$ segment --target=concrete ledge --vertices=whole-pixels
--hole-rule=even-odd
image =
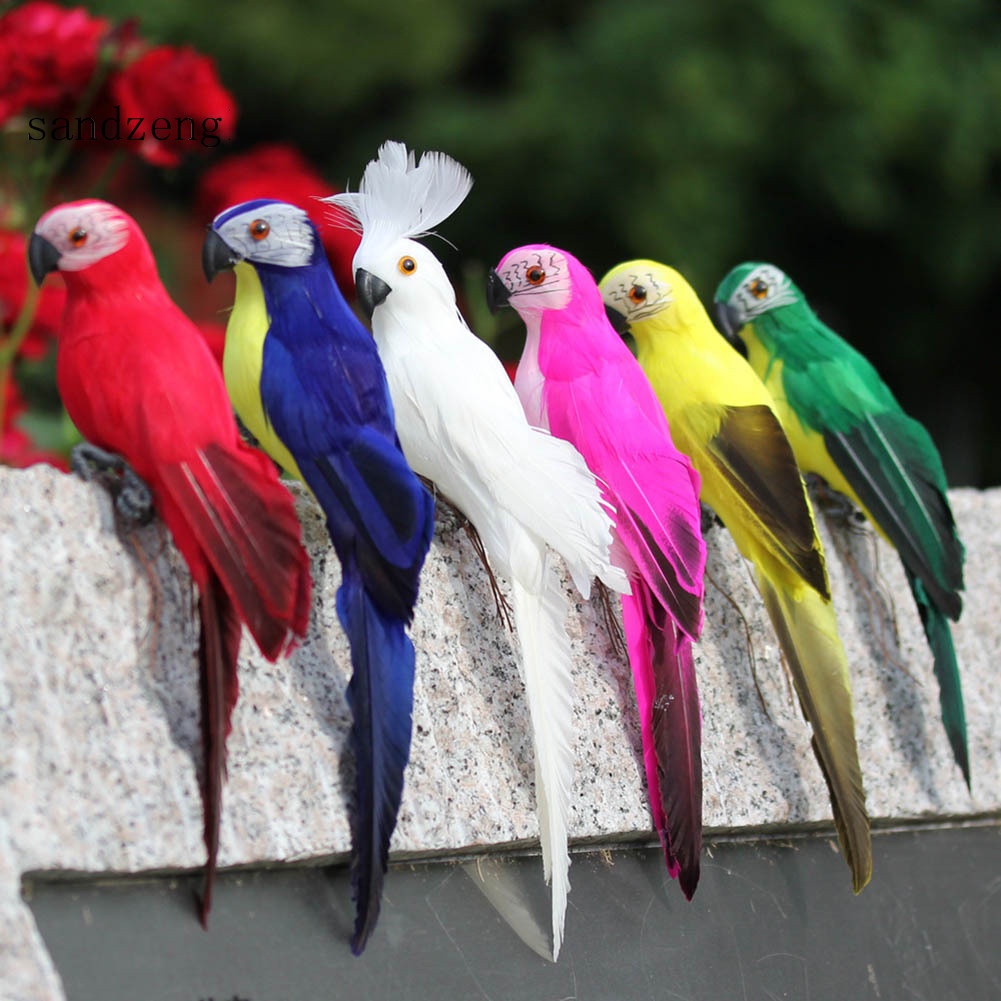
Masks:
[[[120,539],[104,492],[44,466],[24,471],[0,470],[0,854],[0,981],[5,999],[63,999],[62,987],[20,894],[21,874],[28,871],[125,872],[198,868],[203,862],[197,768],[201,758],[191,585],[158,523],[129,539]],[[878,824],[1001,812],[1001,744],[994,735],[1001,702],[995,662],[1001,649],[1001,491],[956,490],[950,495],[968,553],[966,609],[954,633],[964,678],[974,792],[968,793],[943,735],[931,662],[898,559],[869,529],[821,523],[841,630],[853,672],[858,736],[870,811]],[[536,837],[532,762],[523,694],[509,637],[496,619],[488,585],[463,531],[440,516],[413,631],[418,657],[413,749],[393,852],[419,855],[501,849]],[[315,504],[299,492],[298,504],[313,562],[316,590],[310,637],[287,661],[271,666],[245,642],[225,793],[220,864],[231,866],[334,857],[348,852],[347,795],[341,767],[349,721],[344,695],[349,658],[333,605],[340,571]],[[724,529],[711,534],[706,629],[696,655],[704,713],[705,824],[709,830],[748,831],[830,823],[827,793],[753,582]],[[577,597],[569,626],[576,656],[577,767],[572,837],[600,841],[650,837],[629,671],[602,630],[600,607]]]

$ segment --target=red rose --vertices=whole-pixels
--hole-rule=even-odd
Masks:
[[[20,232],[0,231],[0,331],[9,332],[20,314],[30,280],[26,262],[26,239]],[[59,282],[47,281],[41,291],[32,325],[18,353],[22,357],[33,359],[41,358],[47,353],[52,339],[58,334],[65,300],[65,288]]]
[[[110,26],[105,19],[92,17],[82,8],[67,9],[45,0],[34,0],[10,10],[0,17],[0,124],[26,108],[38,109],[65,108],[80,99],[96,68],[100,45]]]
[[[246,152],[228,157],[205,172],[200,183],[198,194],[198,211],[208,220],[235,204],[259,198],[270,198],[287,202],[305,210],[316,225],[339,286],[349,296],[354,288],[352,261],[360,240],[358,233],[337,224],[336,217],[348,218],[339,210],[318,200],[336,191],[295,148],[285,144],[261,144]]]
[[[234,99],[219,81],[213,60],[188,47],[160,46],[147,51],[111,78],[109,88],[113,104],[119,107],[124,136],[126,125],[131,133],[136,120],[142,119],[133,138],[122,140],[141,157],[153,165],[171,167],[180,163],[185,153],[213,147],[231,138],[235,130],[236,108]]]

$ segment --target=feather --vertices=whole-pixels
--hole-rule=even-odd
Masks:
[[[951,508],[937,481],[925,470],[927,450],[910,444],[916,436],[920,447],[927,436],[923,428],[902,414],[870,415],[851,432],[824,433],[824,441],[832,460],[855,490],[864,510],[899,552],[933,657],[933,667],[939,686],[940,708],[945,731],[956,761],[969,788],[970,782],[968,739],[960,673],[948,619],[958,620],[962,607],[963,548],[956,533]]]
[[[434,228],[454,212],[472,189],[472,178],[467,169],[446,154],[426,151],[418,161],[402,142],[386,141],[380,149],[377,158],[367,165],[357,192],[344,192],[328,197],[325,201],[347,211],[359,222],[366,253],[379,254],[399,239],[417,239],[431,234]]]
[[[828,785],[839,841],[852,874],[854,892],[859,893],[871,879],[872,861],[869,823],[855,737],[849,674],[842,646],[837,636],[833,606],[811,589],[805,588],[794,598],[787,588],[777,587],[762,571],[756,570],[756,580],[789,666],[805,717],[812,724],[814,752]]]
[[[238,695],[237,661],[241,635],[240,620],[216,577],[212,575],[200,591],[198,604],[201,626],[199,645],[200,680],[202,704],[201,723],[204,761],[201,787],[203,803],[203,833],[207,856],[202,896],[199,910],[202,927],[207,927],[219,846],[222,802],[222,789],[226,775],[226,741],[231,729],[231,719]]]
[[[799,577],[826,599],[831,599],[826,569],[809,506],[804,501],[804,488],[791,446],[774,411],[765,404],[723,408],[718,431],[705,445],[706,461],[711,461],[734,494],[734,503],[742,504],[755,523],[755,530],[768,539],[768,546]]]
[[[949,619],[958,620],[963,603],[958,592],[962,585],[963,551],[947,499],[932,473],[925,468],[922,434],[914,444],[915,432],[925,430],[903,414],[870,415],[849,431],[824,433],[824,442],[833,460],[857,494],[866,511],[894,545],[907,569],[921,580],[930,599]]]
[[[971,778],[964,702],[958,664],[948,619],[928,597],[922,581],[908,570],[906,575],[918,608],[928,643],[933,655],[933,667],[939,686],[940,709],[944,728],[956,761],[969,789]]]
[[[163,466],[161,504],[167,511],[183,511],[188,528],[211,564],[214,572],[265,655],[272,660],[288,648],[293,636],[305,634],[309,616],[308,560],[299,542],[299,523],[284,487],[262,455],[240,444],[232,450],[210,442],[189,461]]]
[[[356,568],[346,565],[337,598],[337,615],[348,637],[353,671],[346,693],[353,717],[351,741],[356,766],[355,802],[351,817],[352,845],[351,879],[356,906],[356,920],[351,946],[354,955],[361,955],[378,918],[391,836],[395,827],[402,795],[404,773],[410,752],[415,654],[402,620],[381,612],[369,594]]]
[[[512,602],[521,653],[520,666],[530,714],[535,752],[536,796],[544,874],[552,889],[553,960],[557,960],[562,942],[569,883],[568,873],[570,862],[567,846],[571,791],[574,767],[573,724],[573,692],[570,645],[564,625],[568,610],[559,580],[543,548],[537,559],[535,580],[524,581],[519,575],[512,578]]]
[[[622,597],[623,621],[634,678],[643,742],[643,757],[654,824],[661,836],[670,874],[677,879],[687,899],[693,897],[699,880],[702,828],[701,714],[690,639],[677,629],[642,579],[633,582],[633,594]]]

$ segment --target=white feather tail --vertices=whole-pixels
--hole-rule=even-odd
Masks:
[[[522,653],[521,662],[534,740],[537,808],[545,880],[551,883],[552,905],[553,959],[558,958],[562,942],[569,883],[568,826],[574,767],[573,716],[573,691],[570,644],[564,625],[568,609],[565,596],[548,554],[541,554],[536,579],[529,584],[515,577],[512,583],[513,613]]]

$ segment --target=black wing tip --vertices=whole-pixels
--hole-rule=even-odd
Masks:
[[[697,859],[693,864],[681,868],[678,875],[679,885],[685,897],[689,902],[692,900],[697,889],[700,877],[700,865]]]

